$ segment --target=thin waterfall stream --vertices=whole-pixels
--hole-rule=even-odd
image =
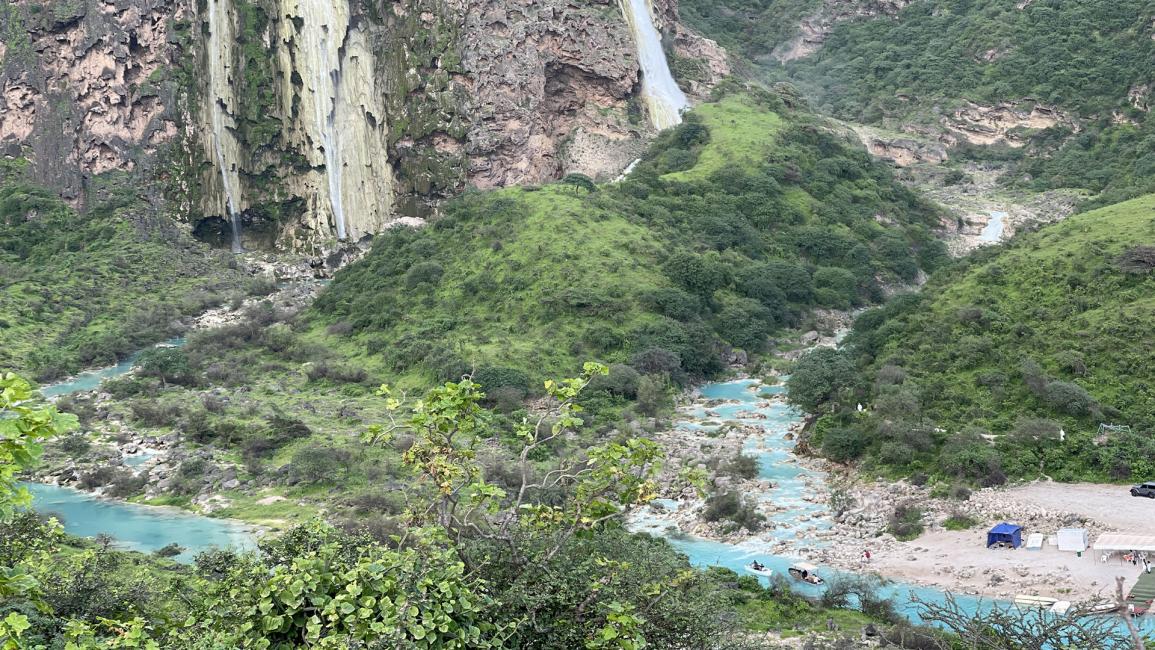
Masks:
[[[225,126],[225,112],[232,97],[227,61],[230,57],[222,51],[222,46],[230,37],[229,23],[230,9],[228,5],[229,0],[208,0],[209,33],[207,43],[209,63],[210,115],[213,145],[218,168],[221,175],[223,191],[231,228],[231,246],[234,253],[244,252],[241,240],[241,228],[236,185],[233,178],[236,173],[234,163],[236,156],[226,155],[226,146],[231,153],[235,153],[235,142]],[[218,8],[218,3],[223,4],[223,8]]]
[[[308,50],[319,59],[311,66],[314,78],[313,99],[314,117],[321,141],[320,145],[323,154],[332,214],[338,239],[346,239],[346,224],[343,206],[341,168],[338,134],[336,127],[336,105],[341,74],[340,51],[344,35],[338,33],[338,18],[331,0],[303,0],[301,7],[305,18],[303,29]]]
[[[642,77],[642,93],[647,105],[652,125],[659,131],[681,123],[681,112],[690,106],[688,100],[672,76],[662,45],[661,37],[655,26],[648,0],[621,0],[624,13],[634,35]]]

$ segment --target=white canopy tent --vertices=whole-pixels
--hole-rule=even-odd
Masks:
[[[1092,547],[1097,551],[1104,551],[1108,552],[1119,551],[1134,551],[1155,552],[1155,535],[1142,535],[1119,533],[1102,533]]]

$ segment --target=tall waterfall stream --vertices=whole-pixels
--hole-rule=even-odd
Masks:
[[[688,100],[673,78],[662,45],[660,35],[655,27],[648,0],[621,0],[626,18],[634,34],[642,75],[642,92],[647,105],[652,125],[659,130],[675,126],[681,122],[681,112],[690,106]]]

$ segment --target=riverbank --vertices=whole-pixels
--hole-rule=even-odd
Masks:
[[[51,399],[66,399],[65,407],[85,414],[86,432],[49,445],[42,464],[27,477],[37,483],[77,490],[103,502],[131,504],[135,507],[171,506],[190,513],[236,517],[265,528],[287,524],[314,510],[297,503],[298,509],[283,504],[287,499],[273,492],[229,498],[220,493],[242,489],[246,471],[233,453],[198,445],[189,445],[181,430],[154,432],[133,425],[121,401],[103,388],[103,381],[133,376],[135,356],[115,366],[87,371],[67,380],[43,387],[40,392]],[[310,305],[326,280],[317,276],[328,267],[307,257],[251,254],[240,257],[251,276],[267,279],[274,288],[267,294],[235,299],[185,320],[181,325],[189,334],[234,326],[250,319],[255,311],[264,310],[280,313],[294,313]],[[184,485],[187,496],[173,496],[172,492],[177,483],[191,478],[180,474],[186,463],[203,468],[195,477],[196,486]],[[197,398],[230,401],[234,391],[215,389]],[[278,513],[289,517],[254,515],[251,505],[274,506]],[[183,337],[163,342],[156,347],[183,347],[187,339]],[[351,259],[357,255],[355,250],[342,259]]]
[[[726,518],[707,513],[710,503],[690,490],[662,494],[667,498],[634,519],[634,528],[669,536],[687,536],[741,548],[747,557],[791,557],[849,573],[873,573],[906,584],[1004,601],[1024,593],[1082,602],[1109,596],[1118,574],[1132,584],[1142,568],[1114,559],[1104,564],[1092,551],[1079,556],[1045,545],[1040,551],[986,549],[985,531],[998,522],[1011,521],[1024,526],[1024,541],[1031,532],[1051,536],[1061,527],[1082,527],[1095,539],[1100,532],[1116,530],[1150,534],[1155,505],[1144,499],[1131,500],[1123,487],[1040,483],[1008,488],[990,488],[948,497],[934,487],[870,480],[829,462],[795,453],[794,443],[802,428],[802,416],[787,405],[778,377],[764,380],[745,377],[710,386],[679,407],[675,426],[654,436],[670,455],[669,478],[688,465],[711,471],[711,492],[743,494],[766,523],[754,533]],[[924,532],[912,541],[899,541],[888,528],[898,506],[914,507]],[[743,479],[726,470],[731,459],[740,453],[760,459],[759,476]],[[970,528],[949,531],[947,524],[966,523]],[[837,493],[837,513],[830,506],[832,493]],[[866,549],[872,554],[868,563],[862,559]]]

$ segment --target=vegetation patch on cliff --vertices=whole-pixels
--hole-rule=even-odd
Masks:
[[[1150,435],[1155,428],[1155,380],[1148,353],[1155,345],[1155,255],[1155,195],[1082,214],[1014,240],[1009,245],[977,254],[932,279],[921,295],[902,295],[858,318],[845,353],[822,352],[802,361],[791,383],[808,407],[824,413],[813,441],[837,461],[866,457],[873,466],[909,473],[930,473],[970,482],[999,483],[1008,476],[1037,477],[1041,472],[1060,480],[1143,480],[1155,473],[1155,452]],[[1100,430],[1100,424],[1126,427]]]

